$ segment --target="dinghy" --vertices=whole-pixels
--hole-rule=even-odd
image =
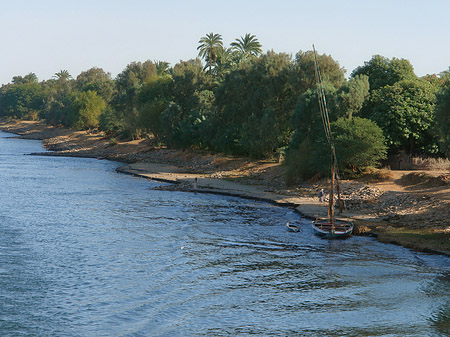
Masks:
[[[288,231],[294,232],[298,232],[300,231],[300,227],[298,225],[289,223],[288,221],[286,224]]]

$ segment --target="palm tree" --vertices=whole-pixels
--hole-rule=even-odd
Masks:
[[[171,70],[170,68],[170,64],[168,62],[160,61],[156,61],[154,62],[156,67],[158,76],[162,76],[170,74]]]
[[[55,73],[53,77],[60,81],[60,82],[64,82],[72,78],[72,77],[68,71],[69,70],[60,70],[59,72]]]
[[[23,78],[26,83],[38,83],[38,78],[36,74],[32,72],[31,72],[25,76],[23,77],[25,78]]]
[[[214,73],[217,75],[224,75],[229,72],[234,65],[231,48],[222,48],[217,51],[217,56],[214,69]]]
[[[205,60],[209,65],[209,71],[211,74],[212,68],[212,64],[216,62],[218,50],[223,49],[222,35],[218,34],[211,33],[212,32],[203,37],[199,41],[199,45],[196,50],[199,50],[199,56],[205,59]]]
[[[23,84],[38,83],[38,78],[35,73],[30,72],[30,73],[24,76],[25,77],[19,76],[14,76],[12,80],[12,83],[15,84]]]
[[[235,42],[231,42],[231,48],[239,54],[240,60],[245,60],[249,56],[259,56],[262,52],[262,46],[255,36],[248,33],[243,37],[241,35],[240,39],[236,39]]]

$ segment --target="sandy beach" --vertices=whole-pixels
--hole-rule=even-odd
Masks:
[[[318,191],[322,188],[327,189],[326,181],[310,183],[287,187],[283,178],[284,166],[276,161],[257,161],[202,152],[173,150],[159,147],[150,139],[123,142],[111,139],[100,133],[90,133],[49,126],[42,122],[30,121],[1,120],[0,125],[1,130],[17,134],[24,138],[42,140],[45,148],[52,152],[44,152],[37,155],[76,156],[115,160],[125,164],[118,169],[119,172],[170,183],[158,188],[163,189],[202,193],[215,193],[265,201],[280,205],[294,208],[303,216],[310,219],[326,216],[328,203],[318,201]],[[340,217],[354,221],[356,235],[374,235],[381,241],[397,244],[420,251],[450,255],[450,182],[448,171],[398,171],[390,170],[383,180],[342,181],[344,208]]]

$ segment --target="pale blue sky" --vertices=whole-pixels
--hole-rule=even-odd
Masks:
[[[430,73],[438,73],[450,67],[450,1],[444,0],[343,0],[339,1],[287,0],[229,0],[225,1],[137,0],[13,0],[0,0],[1,49],[0,54],[0,84],[9,83],[13,76],[35,72],[40,80],[50,79],[56,71],[67,69],[75,78],[80,72],[95,66],[102,68],[114,77],[133,61],[157,60],[168,61],[173,65],[179,61],[197,57],[198,39],[210,32],[222,34],[225,45],[246,33],[255,34],[263,46],[264,51],[286,52],[293,55],[300,50],[310,50],[314,42],[319,52],[329,54],[348,70],[346,75],[376,54],[408,59],[414,67],[417,75],[421,76]]]

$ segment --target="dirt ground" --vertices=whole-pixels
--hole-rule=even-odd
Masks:
[[[307,183],[289,187],[285,185],[284,172],[285,168],[282,164],[274,161],[258,161],[197,151],[181,151],[158,147],[152,139],[123,142],[111,139],[100,133],[91,133],[69,130],[58,127],[49,126],[42,122],[29,121],[1,120],[0,125],[1,130],[17,134],[24,138],[42,140],[45,148],[52,152],[44,152],[40,155],[76,156],[115,160],[126,164],[118,171],[151,179],[175,183],[160,188],[233,195],[262,200],[296,208],[302,215],[311,218],[326,215],[327,210],[326,203],[320,203],[317,197],[319,189],[328,190],[327,182]],[[343,212],[339,217],[349,219],[354,222],[356,234],[371,234],[377,236],[379,240],[402,245],[413,249],[450,255],[450,171],[406,171],[386,170],[382,174],[378,174],[378,179],[368,176],[356,181],[341,181]]]

